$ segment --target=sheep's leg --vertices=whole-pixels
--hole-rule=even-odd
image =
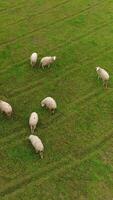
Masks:
[[[51,113],[54,114],[54,109],[51,109]]]
[[[7,115],[3,110],[2,111],[1,109],[1,114],[8,116]]]
[[[40,150],[39,154],[41,158],[42,160],[43,158],[43,152],[41,151]]]
[[[106,89],[108,86],[108,82],[106,80],[105,85]]]
[[[50,64],[48,64],[48,68],[50,68]]]
[[[103,81],[103,87],[104,85],[106,89],[107,88],[107,84],[108,86],[107,81]]]
[[[33,126],[34,132],[36,128],[36,125]]]
[[[34,67],[34,63],[32,61],[31,63],[32,67]]]
[[[31,62],[31,66],[33,66],[32,61]]]
[[[105,81],[103,81],[103,86],[105,86]]]
[[[40,61],[39,66],[40,68],[42,64],[42,63]]]
[[[37,154],[39,152],[36,148],[35,150]]]
[[[35,127],[31,126],[31,131],[32,135],[34,132],[34,128]]]
[[[44,70],[44,65],[42,63],[42,67]]]
[[[9,117],[11,117],[11,113],[7,113],[7,117],[11,118]]]

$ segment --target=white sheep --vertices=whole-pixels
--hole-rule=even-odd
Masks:
[[[109,79],[109,75],[107,71],[102,68],[98,67],[96,67],[96,71],[98,75],[98,78],[101,78],[103,81],[103,85],[105,85],[107,89],[107,85]]]
[[[44,107],[45,106],[46,107],[51,111],[52,111],[53,114],[54,112],[57,107],[56,101],[51,97],[47,97],[41,101],[41,106]]]
[[[38,54],[36,53],[32,53],[31,57],[30,58],[31,65],[34,67],[36,64],[38,58]]]
[[[31,129],[31,133],[33,134],[35,129],[36,129],[36,128],[38,121],[38,114],[36,112],[32,112],[29,118],[29,125]]]
[[[44,147],[41,140],[38,136],[34,135],[30,135],[29,138],[30,141],[35,149],[36,153],[39,153],[41,158],[43,158]]]
[[[49,67],[51,63],[52,64],[56,59],[56,56],[51,57],[53,56],[49,56],[47,57],[43,57],[40,62],[40,67],[41,65],[43,69],[46,65],[47,66]]]
[[[4,101],[0,100],[0,111],[5,113],[8,117],[10,117],[12,113],[12,108],[10,104]]]

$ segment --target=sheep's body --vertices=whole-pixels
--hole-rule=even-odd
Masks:
[[[104,83],[107,88],[107,83],[109,79],[109,75],[107,71],[102,68],[98,67],[96,67],[96,69],[99,79],[100,77],[103,81],[103,85]]]
[[[31,129],[31,133],[33,134],[35,129],[36,129],[36,128],[38,121],[38,114],[36,112],[32,112],[29,119],[29,125]]]
[[[29,139],[31,143],[35,149],[36,153],[39,153],[42,159],[43,157],[44,147],[41,140],[38,136],[32,135],[31,136],[30,134]]]
[[[57,107],[56,101],[51,97],[47,97],[41,101],[41,106],[44,107],[44,106],[48,108],[50,111],[54,112]]]
[[[11,116],[12,112],[12,108],[10,104],[4,101],[0,100],[0,111],[5,113],[7,116]]]
[[[42,67],[43,68],[46,66],[50,66],[50,64],[51,64],[56,60],[56,56],[50,57],[52,56],[47,56],[49,57],[43,57],[40,62],[40,64]]]
[[[38,54],[36,53],[32,53],[31,57],[30,58],[31,65],[34,67],[36,64],[38,58]]]

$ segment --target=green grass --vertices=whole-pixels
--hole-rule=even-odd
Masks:
[[[113,200],[113,99],[113,65],[112,61],[113,53],[113,4],[112,0],[75,0],[68,1],[66,0],[51,0],[47,1],[43,0],[16,0],[0,1],[0,99],[7,101],[12,105],[14,112],[12,119],[7,119],[4,115],[0,114],[0,152],[1,156],[0,167],[0,200],[76,200]],[[39,113],[39,123],[35,134],[41,138],[45,147],[44,159],[42,160],[35,154],[34,150],[26,138],[30,135],[30,130],[28,124],[29,115],[33,110]],[[33,69],[30,65],[29,60],[31,53],[35,51],[39,53],[39,60],[42,56],[51,55],[57,55],[57,60],[51,68],[43,70],[37,68]],[[45,96],[53,96],[56,100],[58,105],[58,109],[54,115],[50,115],[49,111],[41,109],[40,102]],[[110,80],[109,87],[106,91],[102,85],[101,81],[97,79],[95,67],[99,65],[110,71]]]

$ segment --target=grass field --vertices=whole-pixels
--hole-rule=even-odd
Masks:
[[[1,156],[0,165],[0,199],[3,200],[98,200],[113,200],[113,1],[111,0],[55,0],[9,0],[0,1],[0,99],[7,101],[13,106],[14,114],[11,119],[7,119],[4,115],[0,114],[0,152]],[[32,111],[38,112],[39,116],[39,122],[38,127],[35,133],[42,139],[45,147],[44,159],[41,160],[32,147],[27,138],[30,134],[28,123],[29,116]],[[39,53],[39,58],[49,55],[57,55],[57,61],[48,69],[32,68],[29,63],[30,54],[35,51]],[[41,109],[40,102],[45,96],[51,96],[56,99],[58,106],[58,111],[52,116],[47,110]],[[107,90],[103,88],[101,80],[98,80],[95,69],[99,65],[108,70],[110,77],[109,87]]]

